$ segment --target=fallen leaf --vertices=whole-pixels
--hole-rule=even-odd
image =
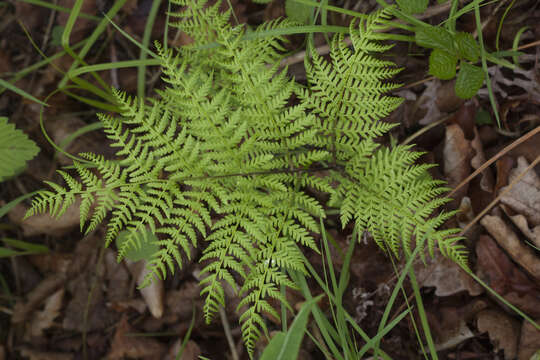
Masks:
[[[65,314],[62,325],[64,329],[77,331],[81,332],[86,331],[95,331],[102,330],[111,325],[119,318],[119,314],[106,306],[106,300],[104,299],[103,280],[100,276],[96,279],[94,272],[87,271],[72,279],[68,284],[68,288],[71,298],[66,307]]]
[[[493,216],[487,215],[482,218],[481,223],[486,229],[496,240],[499,245],[506,250],[511,258],[520,265],[531,275],[536,279],[540,281],[540,258],[535,254],[533,249],[520,240],[508,225],[498,216]]]
[[[446,132],[443,151],[444,163],[444,173],[448,181],[449,187],[454,188],[470,174],[471,146],[469,141],[465,139],[465,134],[459,125],[451,124],[446,127]],[[467,193],[468,188],[468,184],[460,189],[453,197],[459,202],[463,196]]]
[[[540,331],[533,326],[529,321],[523,320],[522,322],[520,339],[519,343],[518,360],[528,360],[540,350]],[[535,321],[538,325],[540,323],[540,319],[536,319]]]
[[[20,348],[20,354],[24,357],[28,358],[30,360],[73,360],[75,355],[65,353],[55,352],[51,352],[35,350],[27,348]]]
[[[501,198],[501,202],[509,206],[517,213],[524,215],[532,226],[540,225],[540,179],[534,170],[532,169],[525,174],[518,183],[517,183],[505,194]],[[511,182],[527,168],[529,164],[524,157],[519,157],[517,167],[510,172],[509,178],[509,182]],[[508,188],[507,187],[503,187],[501,192]]]
[[[110,249],[105,249],[105,263],[107,275],[107,299],[112,302],[124,301],[129,298],[130,286],[130,275],[123,262],[119,263],[117,260],[117,256],[114,251]]]
[[[522,215],[518,214],[519,215],[510,215],[508,210],[506,206],[502,205],[502,207],[505,212],[513,222],[520,230],[536,247],[540,248],[540,225],[536,226],[531,230],[528,223],[527,219]]]
[[[138,288],[153,317],[159,318],[163,315],[164,307],[163,305],[164,301],[164,289],[163,280],[160,278],[154,278],[150,284],[142,288]],[[142,260],[135,262],[125,259],[124,260],[129,270],[139,286],[144,283],[144,280],[151,271],[148,269],[146,260]]]
[[[186,345],[179,360],[197,360],[201,354],[201,350],[195,341],[189,340]],[[178,339],[170,348],[163,360],[176,360],[176,357],[183,343],[183,339]]]
[[[135,331],[129,324],[126,317],[124,315],[118,324],[107,359],[116,359],[131,358],[138,359],[148,357],[152,359],[161,359],[161,356],[165,353],[166,349],[165,345],[150,337],[138,337],[128,336],[127,334]]]
[[[475,155],[471,158],[471,165],[473,169],[477,169],[486,162],[486,158],[484,152],[483,146],[476,126],[474,128],[474,137],[471,143],[472,148],[476,151]],[[482,173],[480,181],[480,186],[483,191],[490,193],[492,193],[494,188],[494,180],[493,175],[490,168],[488,166]]]
[[[12,209],[9,213],[9,218],[13,223],[22,227],[24,236],[28,237],[41,234],[45,234],[58,237],[64,235],[75,227],[78,227],[80,223],[80,216],[79,212],[80,200],[78,200],[68,208],[65,214],[58,218],[53,217],[47,213],[39,214],[33,216],[25,220],[22,220],[28,209],[24,205],[19,204]]]
[[[31,337],[39,337],[43,335],[43,331],[51,327],[55,319],[59,314],[62,304],[64,294],[64,290],[65,289],[61,288],[54,293],[48,297],[45,303],[44,309],[35,313],[30,323],[30,329],[28,339],[29,341]]]
[[[497,351],[504,350],[504,358],[507,360],[514,359],[517,355],[517,348],[519,339],[520,325],[519,321],[502,312],[491,309],[481,311],[477,315],[477,325],[479,332],[487,332],[492,343],[496,350]]]
[[[455,308],[451,307],[443,307],[437,309],[436,320],[429,322],[434,334],[436,350],[441,351],[452,348],[466,340],[474,337],[474,335],[467,325],[466,317],[462,312]]]
[[[13,324],[21,323],[25,321],[31,312],[35,309],[53,293],[57,291],[62,286],[63,286],[67,278],[63,276],[51,275],[43,280],[40,284],[29,293],[27,297],[29,299],[25,302],[17,302],[14,308],[11,320]]]
[[[478,284],[469,276],[454,262],[445,257],[441,256],[437,250],[434,258],[428,257],[426,260],[426,267],[422,263],[415,269],[418,279],[420,287],[435,287],[435,295],[441,297],[453,295],[466,290],[472,296],[477,296],[483,292],[483,288]]]
[[[516,266],[490,236],[482,235],[476,243],[477,267],[477,275],[482,279],[496,292],[502,296],[509,302],[534,317],[540,317],[540,290],[537,283],[533,282],[521,271]]]

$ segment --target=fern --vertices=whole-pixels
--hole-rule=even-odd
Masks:
[[[8,119],[5,117],[0,117],[0,157],[2,161],[0,164],[0,182],[4,181],[20,173],[25,167],[27,162],[36,156],[39,151],[38,146],[21,131],[16,129],[14,125],[8,123]]]
[[[122,231],[122,241],[117,241],[120,259],[132,250],[144,247],[149,229],[156,236],[154,242],[159,248],[149,260],[150,271],[146,284],[155,276],[165,277],[184,261],[202,237],[207,243],[201,259],[204,265],[201,283],[205,317],[208,322],[225,302],[224,284],[228,283],[242,298],[239,306],[242,334],[250,356],[258,338],[267,331],[263,313],[280,317],[270,304],[270,298],[286,303],[280,291],[281,287],[296,287],[286,274],[291,271],[306,273],[301,248],[318,251],[314,238],[328,205],[339,207],[343,226],[353,220],[360,229],[369,231],[380,246],[398,256],[401,249],[409,255],[413,246],[426,247],[432,254],[436,245],[448,257],[465,266],[466,254],[453,230],[435,230],[454,213],[433,214],[447,199],[440,197],[446,190],[442,183],[431,178],[426,170],[432,165],[414,165],[421,154],[407,147],[381,148],[374,140],[394,127],[380,120],[400,104],[401,99],[383,95],[398,86],[388,81],[399,71],[392,63],[376,59],[372,53],[385,52],[390,46],[379,43],[375,30],[388,13],[377,13],[350,27],[353,49],[348,48],[338,35],[332,42],[331,61],[324,60],[313,50],[307,63],[308,87],[303,87],[287,77],[286,69],[278,70],[283,37],[258,37],[249,42],[243,40],[244,27],[228,25],[229,12],[219,13],[219,4],[208,6],[202,1],[177,0],[184,10],[174,14],[178,26],[195,40],[194,44],[178,50],[166,50],[157,45],[167,86],[156,99],[137,99],[114,89],[115,100],[122,109],[121,117],[99,116],[119,159],[114,161],[89,153],[81,154],[96,170],[74,163],[80,181],[65,172],[60,172],[68,187],[48,183],[54,191],[43,191],[37,196],[27,216],[47,210],[59,217],[80,195],[81,203],[81,228],[92,232],[109,214],[106,241],[109,245]],[[258,32],[291,25],[283,20],[260,26]],[[321,204],[312,194],[313,190],[330,194],[330,204]],[[288,105],[296,95],[297,105]]]

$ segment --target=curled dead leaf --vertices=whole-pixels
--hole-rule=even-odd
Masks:
[[[540,349],[540,330],[534,327],[529,321],[523,320],[521,330],[519,345],[518,356],[518,360],[528,360],[532,358]],[[540,319],[536,319],[535,322],[540,325]]]
[[[107,359],[111,360],[129,358],[138,359],[148,357],[152,359],[161,359],[161,357],[166,351],[165,345],[158,341],[150,337],[138,337],[128,336],[128,334],[135,331],[129,324],[125,315],[120,321],[116,329],[116,330]]]
[[[26,333],[28,340],[32,337],[39,337],[43,335],[43,331],[49,328],[53,325],[55,318],[59,315],[62,305],[64,293],[65,292],[63,288],[61,288],[48,297],[45,303],[44,309],[35,313],[30,322],[29,327],[29,332]]]
[[[179,360],[197,360],[202,353],[200,348],[195,341],[190,340],[187,342],[181,357],[180,356]],[[176,360],[176,357],[183,343],[183,339],[178,339],[170,348],[163,360]]]
[[[509,206],[517,213],[524,215],[532,226],[540,225],[540,179],[536,172],[532,169],[523,176],[520,181],[510,188],[508,192],[501,197],[501,202]],[[525,158],[521,156],[518,159],[517,167],[510,172],[509,178],[509,182],[511,182],[522,173],[523,173],[529,164]],[[500,190],[503,191],[508,188],[505,187]]]
[[[530,280],[509,258],[490,236],[482,235],[476,243],[477,265],[477,275],[487,283],[491,288],[502,296],[509,302],[534,317],[540,317],[540,290],[537,283]]]
[[[446,129],[445,139],[443,152],[444,162],[444,173],[448,181],[450,187],[454,188],[469,175],[470,171],[471,145],[469,141],[465,139],[465,134],[458,124],[450,124]],[[469,185],[464,185],[453,197],[459,201],[467,192]]]
[[[23,323],[28,317],[31,312],[35,309],[52,294],[58,290],[62,286],[66,280],[65,276],[52,275],[43,280],[40,284],[29,293],[27,302],[17,302],[14,309],[11,319],[12,324]]]
[[[40,234],[45,234],[58,237],[64,235],[75,227],[79,226],[80,222],[79,205],[80,207],[80,198],[74,204],[69,207],[65,213],[58,219],[46,213],[35,215],[25,220],[23,220],[28,208],[21,204],[19,204],[12,209],[9,214],[10,221],[22,227],[24,236],[28,237]]]
[[[502,207],[505,212],[513,222],[521,231],[536,247],[540,248],[540,225],[536,226],[531,230],[528,223],[527,219],[522,215],[518,214],[519,215],[510,215],[510,214],[506,206],[502,205]]]
[[[533,252],[532,248],[521,241],[507,224],[498,216],[493,216],[487,215],[482,218],[481,223],[486,229],[496,240],[499,245],[506,250],[511,258],[520,265],[531,275],[536,279],[540,281],[540,258]]]
[[[163,280],[160,278],[156,278],[147,286],[139,289],[139,290],[153,317],[159,318],[163,315],[164,309],[164,289]],[[137,262],[133,262],[125,258],[125,262],[129,270],[139,286],[144,283],[145,278],[150,272],[147,266],[147,262],[143,260]]]
[[[435,295],[441,297],[453,295],[466,290],[472,296],[477,296],[483,292],[483,288],[478,284],[469,276],[454,262],[444,257],[437,251],[434,258],[430,257],[426,259],[426,267],[421,264],[415,269],[420,287],[435,287]]]
[[[519,339],[520,325],[519,321],[502,312],[491,309],[481,311],[477,315],[477,327],[480,332],[487,332],[492,343],[497,351],[504,350],[504,356],[505,360],[514,359],[517,355],[517,348]]]

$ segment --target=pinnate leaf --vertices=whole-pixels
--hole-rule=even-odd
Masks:
[[[24,169],[27,161],[28,161],[35,157],[39,151],[39,147],[34,142],[28,138],[26,134],[15,128],[14,124],[9,124],[7,117],[0,117],[0,159],[3,159],[0,163],[0,181],[3,181],[11,177],[16,175]]]

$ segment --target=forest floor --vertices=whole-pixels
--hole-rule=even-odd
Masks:
[[[534,0],[500,1],[488,2],[481,10],[484,43],[488,49],[512,50],[515,35],[525,27],[519,40],[519,69],[512,71],[488,63],[501,122],[497,125],[485,86],[470,100],[459,99],[454,92],[454,81],[441,81],[428,75],[428,51],[413,44],[399,43],[385,56],[404,69],[396,80],[404,85],[393,93],[406,100],[387,120],[400,124],[391,134],[398,144],[409,140],[426,153],[422,161],[439,164],[434,174],[456,189],[450,209],[461,209],[454,226],[467,227],[466,239],[472,270],[510,303],[535,319],[540,319],[540,166],[515,180],[531,164],[540,159],[540,2]],[[199,354],[212,360],[233,359],[223,328],[229,325],[238,359],[249,359],[242,345],[235,297],[229,294],[224,317],[207,326],[202,319],[197,273],[201,270],[196,258],[181,270],[141,292],[136,285],[141,270],[139,264],[116,261],[115,247],[103,248],[103,226],[86,236],[80,233],[78,210],[69,211],[58,221],[45,214],[21,220],[30,203],[25,201],[14,208],[0,220],[0,236],[46,246],[48,253],[0,258],[0,359],[60,360],[77,359],[174,359],[188,330],[192,328],[182,360],[198,359]],[[441,359],[510,359],[529,360],[540,348],[540,332],[483,289],[456,265],[439,256],[415,267],[430,325]],[[49,56],[61,52],[60,35],[69,14],[18,0],[11,0],[0,5],[0,75],[5,81],[42,59],[23,30],[23,25],[41,50]],[[41,151],[22,174],[0,184],[0,207],[20,196],[42,188],[43,180],[58,180],[54,171],[70,164],[72,160],[55,152],[40,128],[40,106],[8,90],[0,94],[0,113],[37,143]],[[362,329],[373,337],[396,278],[390,261],[372,241],[360,243],[353,254],[349,286],[343,303]],[[44,114],[45,130],[57,145],[78,129],[97,121],[96,110],[61,91],[49,98]],[[58,69],[68,69],[73,61],[70,56],[63,56],[17,80],[14,85],[42,100],[55,89],[62,76]],[[418,359],[422,357],[411,319],[407,316],[381,341],[381,348],[394,359]],[[139,50],[112,27],[86,58],[90,65],[138,58]],[[246,0],[231,0],[238,21],[254,25],[285,15],[284,2],[276,0],[265,6]],[[115,22],[137,40],[142,38],[152,0],[128,0]],[[72,154],[89,151],[112,156],[106,137],[97,130],[80,136],[66,148]],[[109,84],[133,94],[137,92],[137,69],[125,68],[100,73]],[[305,38],[296,34],[289,43],[288,70],[300,83],[305,80],[302,51]],[[84,40],[96,26],[92,19],[78,19],[73,30],[71,44]],[[436,25],[448,17],[449,5],[432,5],[422,19]],[[84,0],[83,12],[99,16],[111,6],[110,0]],[[376,7],[372,1],[344,1],[333,5],[368,13]],[[310,339],[305,338],[299,359],[325,359]],[[162,41],[166,7],[163,1],[151,38]],[[158,67],[147,67],[147,93],[160,86]],[[472,33],[477,29],[473,13],[460,17],[457,28]],[[348,234],[337,226],[328,229],[338,245],[346,248]],[[352,18],[329,12],[328,23],[346,26]],[[308,255],[316,269],[322,273],[324,265],[314,253]],[[392,316],[407,307],[403,296],[395,304]],[[188,40],[180,34],[169,41],[179,47]],[[341,265],[341,249],[333,249],[334,264]],[[324,37],[315,37],[320,53],[325,53]],[[58,0],[55,4],[70,8],[74,1]],[[293,295],[293,305],[297,309],[303,298]],[[271,329],[280,330],[280,323],[269,322]],[[467,179],[477,169],[483,170],[477,177]],[[267,344],[265,338],[257,345],[260,351]],[[497,37],[500,22],[508,8],[507,14]]]

